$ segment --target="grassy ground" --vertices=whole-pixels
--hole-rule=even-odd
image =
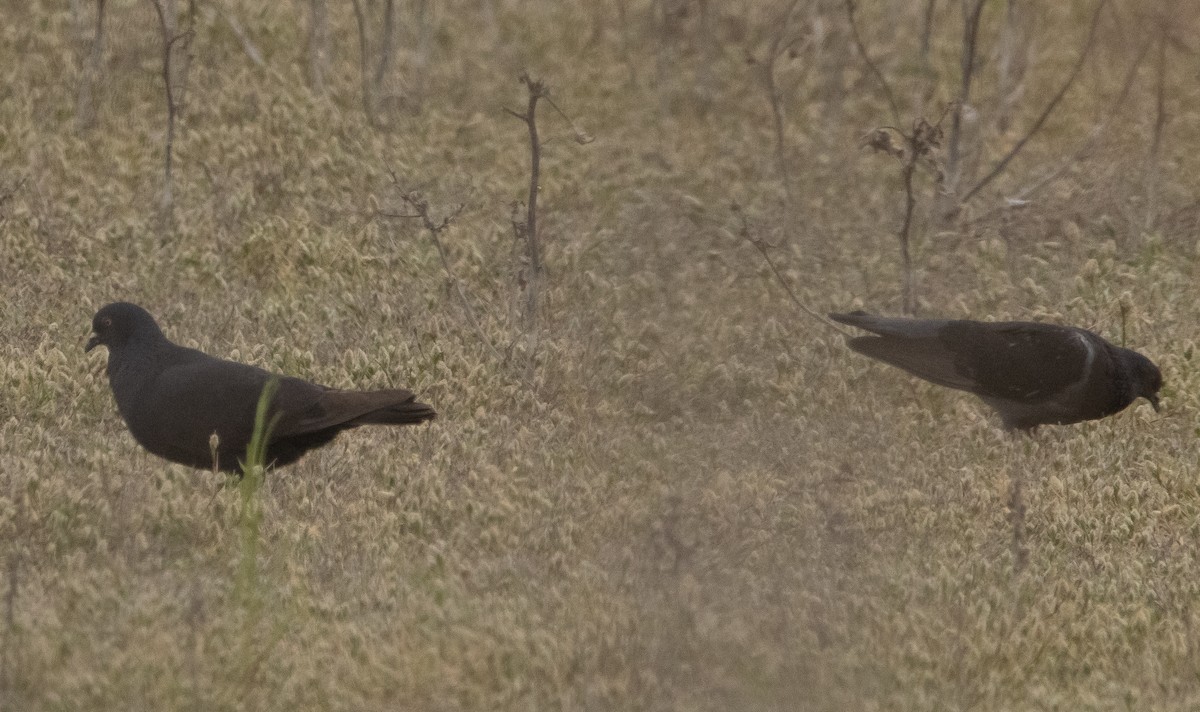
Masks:
[[[424,33],[416,3],[400,3],[397,60],[377,92],[374,126],[364,116],[352,4],[330,7],[330,61],[322,95],[307,74],[305,3],[200,3],[176,140],[172,210],[162,209],[164,109],[157,19],[149,2],[111,0],[93,127],[79,128],[80,25],[61,2],[7,7],[0,33],[0,483],[0,710],[196,709],[549,710],[1195,709],[1200,703],[1200,483],[1197,479],[1197,157],[1200,93],[1177,42],[1163,42],[1165,125],[1154,153],[1160,37],[1138,2],[1110,4],[1077,81],[1042,129],[994,184],[945,224],[930,216],[930,173],[919,171],[913,249],[921,313],[982,318],[1039,318],[1087,326],[1151,355],[1167,376],[1162,416],[1141,405],[1111,418],[1011,441],[975,399],[918,382],[849,353],[837,334],[796,309],[760,255],[741,236],[735,202],[802,302],[814,309],[900,310],[902,278],[895,235],[905,203],[896,160],[860,148],[871,128],[936,116],[957,91],[961,29],[957,6],[938,9],[928,66],[917,62],[921,3],[858,7],[859,33],[901,106],[898,123],[853,45],[842,5],[803,6],[790,25],[766,3],[655,14],[646,3],[431,3]],[[103,373],[104,352],[82,353],[93,311],[113,299],[144,304],[177,342],[339,387],[413,387],[442,414],[430,427],[357,430],[248,492],[142,452],[120,421]],[[1069,73],[1088,29],[1090,5],[1066,3],[1022,16],[1026,66],[1009,127],[997,126],[1000,3],[985,7],[981,57],[964,144],[976,178],[1025,133]],[[555,101],[595,142],[579,146],[567,121],[542,104],[541,221],[547,270],[537,350],[526,349],[511,205],[526,198],[529,150],[524,126],[501,110],[526,105],[517,77],[524,68],[551,84]],[[465,206],[443,236],[451,267],[481,322],[472,326],[429,237],[416,221],[377,218],[374,211],[405,212],[389,171],[443,215]],[[769,99],[757,73],[779,28],[803,40],[779,65],[787,177],[780,171]],[[1014,574],[1007,492],[1012,473],[1025,473],[1027,569]],[[1021,209],[992,209],[1051,170],[1060,170]],[[262,52],[263,68],[251,61],[228,18]],[[374,32],[384,3],[362,4]],[[1182,15],[1167,26],[1184,38],[1190,20]]]

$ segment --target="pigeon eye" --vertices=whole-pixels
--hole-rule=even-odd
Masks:
[[[108,317],[104,317],[101,321],[102,326],[107,327],[112,327],[112,320]]]

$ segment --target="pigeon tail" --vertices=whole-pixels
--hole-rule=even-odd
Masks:
[[[977,385],[973,379],[959,371],[955,362],[955,354],[947,349],[936,338],[892,338],[880,336],[850,338],[848,344],[854,351],[899,368],[911,374],[939,385],[960,390],[973,391]]]
[[[389,405],[368,413],[357,419],[356,423],[369,424],[395,424],[399,425],[416,424],[435,419],[437,415],[436,411],[429,405],[421,402],[415,401],[410,393],[408,400]]]
[[[877,316],[860,310],[849,313],[832,313],[828,315],[832,320],[883,336],[911,339],[921,338],[936,339],[941,329],[948,324],[949,320],[921,320],[906,318],[893,318]]]
[[[368,424],[395,425],[417,424],[436,418],[436,411],[429,405],[415,400],[415,395],[410,391],[403,389],[394,389],[374,391],[345,391],[332,389],[323,393],[322,402],[327,411],[348,416],[344,421],[349,427]]]

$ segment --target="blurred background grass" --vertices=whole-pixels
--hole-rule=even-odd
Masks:
[[[904,201],[897,161],[861,148],[872,128],[937,118],[959,94],[963,18],[957,3],[933,3],[927,54],[920,50],[926,3],[860,2],[854,17],[864,47],[897,98],[898,120],[856,47],[843,3],[359,1],[370,64],[364,101],[355,3],[198,2],[176,8],[178,113],[170,210],[162,202],[165,111],[160,27],[151,1],[108,0],[99,63],[92,63],[95,3],[4,2],[0,41],[0,700],[2,709],[570,709],[1194,709],[1199,703],[1195,352],[1200,88],[1193,77],[1197,15],[1176,2],[1107,2],[1078,78],[1039,132],[994,183],[946,219],[935,210],[933,171],[918,170],[913,252],[919,313],[960,317],[1046,319],[1085,326],[1156,358],[1167,379],[1164,415],[1142,408],[1015,442],[1003,436],[982,404],[850,355],[837,335],[796,309],[742,231],[732,203],[811,309],[902,309],[897,239]],[[140,450],[120,422],[97,354],[82,354],[93,310],[116,299],[145,305],[177,342],[339,387],[412,387],[443,416],[427,428],[359,431],[264,481],[254,592],[241,589],[240,495],[209,474],[167,464]],[[1027,132],[1077,62],[1096,5],[1076,1],[1043,6],[991,0],[983,8],[975,79],[960,137],[965,188]],[[578,146],[568,123],[543,104],[540,218],[547,270],[537,352],[524,349],[513,204],[526,198],[529,152],[525,127],[501,109],[525,107],[521,70],[550,83],[555,101],[595,142]],[[472,327],[420,223],[377,216],[405,210],[399,190],[420,190],[440,216],[465,207],[441,238],[482,328]],[[1028,569],[1014,575],[1006,503],[1012,469],[1026,471]],[[376,81],[390,7],[394,54]],[[777,134],[763,68],[771,67],[783,133]],[[1020,208],[1004,201],[1050,175]]]

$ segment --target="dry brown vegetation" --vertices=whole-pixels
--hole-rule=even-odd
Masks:
[[[1195,6],[1169,1],[985,2],[970,63],[963,62],[963,3],[484,0],[480,2],[184,2],[108,1],[98,49],[96,2],[5,2],[0,49],[0,710],[588,710],[1195,709],[1200,706],[1200,488],[1197,437],[1200,118]],[[913,305],[918,314],[1055,320],[1087,326],[1156,358],[1167,376],[1163,416],[1145,407],[1017,442],[1003,436],[980,403],[854,357],[833,330],[797,309],[757,246],[807,308],[902,311],[905,277],[897,244],[907,199],[897,161],[862,146],[877,128],[905,133],[962,99],[966,65],[974,79],[934,162],[915,167],[910,231]],[[146,305],[178,342],[339,387],[414,387],[443,417],[425,428],[359,430],[250,490],[156,459],[137,448],[116,413],[99,354],[82,352],[94,309],[117,298]],[[529,134],[504,108],[524,112],[526,69],[579,126],[541,105],[539,335],[527,339],[528,265],[519,230],[529,190]],[[1025,472],[1025,570],[1014,573],[1007,489],[1013,467]],[[1078,76],[1003,171],[964,202],[935,195],[938,182],[963,197],[1033,128],[1078,64]],[[164,188],[165,76],[175,75],[172,186]],[[433,236],[404,197],[425,201],[431,226],[463,209]]]

